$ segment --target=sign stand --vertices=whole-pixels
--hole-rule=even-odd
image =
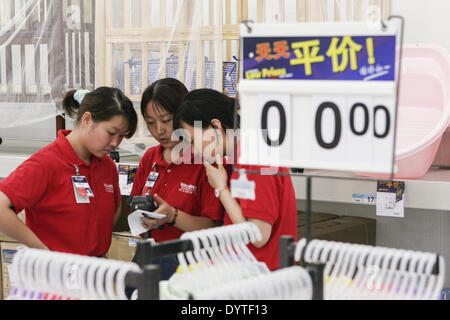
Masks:
[[[312,205],[311,201],[312,187],[312,178],[322,178],[347,180],[376,181],[380,179],[365,177],[349,177],[326,175],[303,173],[303,169],[296,169],[289,173],[275,173],[272,175],[285,175],[306,177],[306,238],[307,244],[311,241],[312,237],[311,227],[312,223]],[[392,19],[398,19],[401,21],[400,36],[400,46],[398,61],[398,73],[395,79],[396,83],[395,102],[393,145],[391,175],[390,181],[397,181],[394,178],[395,152],[396,133],[395,131],[398,112],[398,101],[400,81],[401,66],[404,29],[404,20],[403,16],[393,15],[388,18],[388,21]],[[238,130],[238,119],[237,117],[239,105],[239,91],[235,100],[234,117],[234,130]],[[236,171],[235,166],[237,162],[237,138],[235,134],[234,139],[234,157],[232,165],[232,172]],[[262,174],[262,172],[252,170],[240,169],[237,171],[248,174]],[[250,21],[247,20],[242,22],[251,34],[252,28],[249,24]],[[383,28],[387,27],[384,21],[380,21]]]

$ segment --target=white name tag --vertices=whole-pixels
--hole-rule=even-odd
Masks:
[[[147,194],[149,190],[150,189],[154,186],[159,176],[159,173],[155,171],[152,171],[149,175],[146,182],[144,187],[143,194]]]
[[[77,203],[90,203],[89,198],[94,196],[93,192],[88,182],[87,181],[86,177],[82,176],[72,176],[72,183],[73,185],[75,198]]]
[[[251,200],[255,200],[255,182],[253,181],[249,181],[246,174],[241,172],[239,177],[240,178],[231,180],[230,184],[231,188],[231,194],[233,198],[247,199]]]

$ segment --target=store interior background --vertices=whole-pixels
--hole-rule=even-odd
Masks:
[[[405,218],[376,217],[375,206],[355,204],[351,202],[351,194],[356,192],[363,193],[374,193],[376,189],[376,181],[359,181],[312,179],[312,211],[330,213],[340,215],[365,217],[377,220],[376,239],[376,245],[381,246],[441,253],[446,259],[446,265],[450,266],[450,204],[448,199],[450,194],[450,170],[441,169],[440,178],[437,182],[430,178],[426,180],[420,179],[412,183],[407,182],[405,192]],[[405,19],[405,43],[431,43],[438,44],[444,47],[450,52],[450,39],[449,35],[450,25],[450,2],[446,0],[392,0],[392,14],[402,15]],[[9,161],[8,157],[15,155],[31,154],[54,139],[56,127],[54,119],[26,126],[6,129],[0,129],[0,136],[11,136],[22,140],[11,142],[5,142],[0,149],[0,177],[5,177],[15,168],[16,163]],[[299,210],[305,210],[305,178],[299,177],[293,177],[297,200],[297,206]],[[447,267],[445,287],[450,287],[450,268]],[[70,122],[66,125],[70,129]]]

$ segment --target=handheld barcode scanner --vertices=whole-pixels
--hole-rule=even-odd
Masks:
[[[153,197],[149,194],[148,195],[140,196],[129,196],[127,204],[131,211],[132,212],[139,209],[141,210],[153,212],[154,211],[158,208],[158,206]],[[143,238],[146,239],[151,238],[151,228],[150,230],[146,232],[143,234]],[[163,229],[165,225],[161,225],[158,229],[159,230]],[[149,218],[144,212],[143,214],[144,217]]]

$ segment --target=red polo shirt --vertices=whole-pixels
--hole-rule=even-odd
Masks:
[[[85,255],[96,256],[105,254],[110,246],[114,214],[120,204],[120,191],[118,183],[118,172],[112,159],[108,155],[102,158],[92,157],[89,166],[79,159],[66,137],[71,132],[68,130],[59,130],[57,140],[35,153],[6,178],[0,182],[0,191],[6,194],[14,206],[17,213],[24,209],[26,213],[26,224],[50,250]],[[75,175],[74,165],[79,165],[79,175],[85,176],[94,194],[90,199],[90,203],[76,203],[71,177]]]
[[[247,174],[247,180],[255,182],[255,200],[243,199],[236,199],[240,204],[244,218],[256,218],[267,222],[272,225],[272,229],[270,237],[267,243],[262,248],[257,248],[251,244],[247,245],[258,261],[265,262],[270,270],[275,270],[279,268],[279,238],[283,235],[289,235],[293,236],[295,241],[297,240],[297,214],[295,192],[290,175],[271,175]],[[245,169],[251,171],[260,171],[264,168],[270,168],[265,166],[241,165],[237,164],[234,170]],[[270,167],[272,172],[275,170],[279,172],[288,173],[290,169],[281,167],[280,168]],[[239,179],[239,172],[235,171],[231,174],[231,179]],[[224,221],[224,225],[233,224],[227,214]],[[231,165],[227,165],[227,171],[231,172]],[[232,161],[233,155],[228,160]]]
[[[206,175],[205,169],[202,164],[194,164],[192,159],[192,164],[185,163],[177,164],[173,163],[167,164],[163,157],[163,147],[160,145],[149,149],[144,155],[140,162],[133,185],[131,195],[143,195],[143,190],[149,174],[154,170],[154,164],[159,176],[150,192],[152,195],[157,194],[165,200],[170,205],[176,207],[186,213],[196,216],[206,216],[213,220],[223,220],[224,214],[224,209],[219,199],[215,197],[214,189],[209,184]],[[177,239],[185,232],[176,227],[165,224],[163,230],[152,230],[152,237],[157,241],[164,241]]]

